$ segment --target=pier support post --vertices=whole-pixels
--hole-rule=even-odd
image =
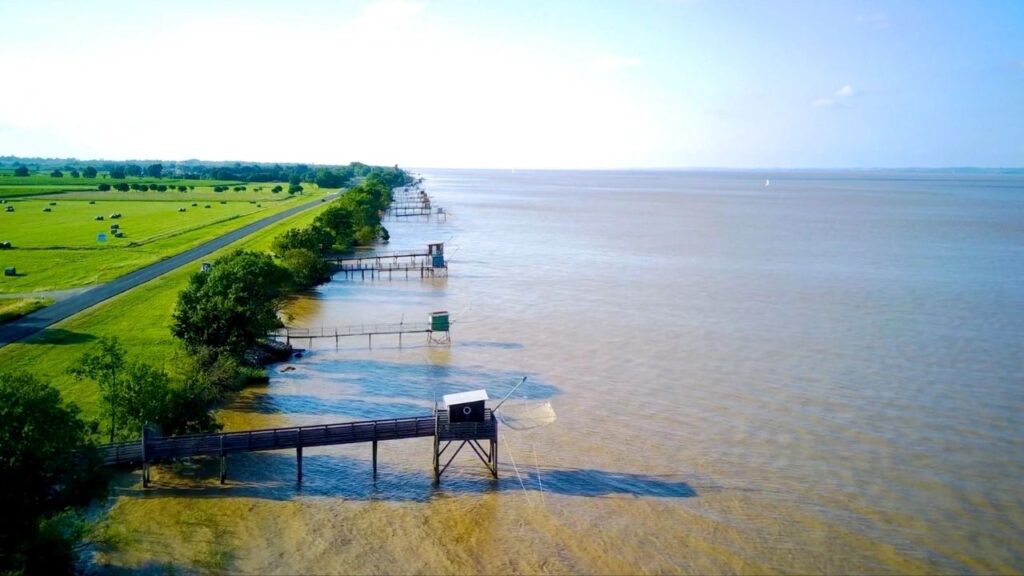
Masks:
[[[297,466],[296,473],[296,477],[297,483],[302,483],[302,478],[303,450],[302,446],[298,446],[296,449]]]
[[[435,429],[433,447],[433,464],[434,480],[435,484],[439,483],[440,477],[439,452],[440,444],[439,435],[439,420],[436,407],[434,413],[435,425]]]
[[[219,439],[220,465],[220,482],[222,485],[226,483],[227,466],[226,453],[224,449],[224,436],[220,434]]]
[[[495,438],[491,440],[491,455],[492,459],[491,470],[493,476],[496,480],[498,477],[498,451],[497,432],[495,432]]]
[[[149,465],[147,459],[146,447],[147,441],[147,428],[143,424],[141,445],[142,451],[142,478],[143,488],[148,487],[150,478],[149,475]]]
[[[377,477],[377,465],[378,445],[378,441],[374,440],[372,443],[372,468],[373,478],[376,479]]]

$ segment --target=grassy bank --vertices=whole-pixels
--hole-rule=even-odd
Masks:
[[[12,298],[10,299],[0,299],[0,324],[7,322],[30,313],[46,306],[52,304],[53,300],[48,298]]]
[[[0,348],[0,364],[7,370],[28,370],[60,389],[64,399],[78,404],[86,418],[94,418],[99,414],[97,385],[90,381],[77,381],[66,373],[67,369],[102,336],[118,336],[132,357],[165,369],[174,376],[181,349],[170,333],[171,317],[179,291],[187,284],[189,276],[198,268],[198,263],[181,268],[109,300],[20,342]],[[211,255],[210,260],[235,249],[268,250],[275,236],[290,228],[306,226],[326,208],[324,204],[270,226]]]
[[[17,268],[18,276],[0,278],[0,294],[72,288],[107,281],[195,246],[253,222],[330,192],[309,185],[304,195],[290,196],[286,193],[272,194],[268,185],[261,190],[215,192],[198,188],[189,192],[100,192],[84,194],[80,199],[23,199],[2,205],[15,207],[13,212],[0,211],[0,241],[10,241],[15,249],[0,251],[0,266]],[[110,232],[110,224],[117,224],[126,233],[124,238],[115,238]],[[120,219],[109,219],[112,213],[121,213]],[[100,233],[106,233],[105,242],[97,240]],[[203,200],[209,196],[221,199],[217,201]],[[93,196],[102,200],[89,200]]]

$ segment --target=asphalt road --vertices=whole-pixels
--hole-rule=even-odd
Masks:
[[[0,347],[27,337],[69,317],[112,297],[205,256],[263,228],[317,205],[321,204],[321,198],[272,215],[161,261],[154,263],[104,284],[98,286],[0,326]],[[332,194],[323,198],[329,201],[338,195]]]

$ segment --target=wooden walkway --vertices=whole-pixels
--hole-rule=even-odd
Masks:
[[[296,450],[297,480],[302,481],[302,448],[360,443],[372,443],[374,477],[377,471],[377,443],[381,441],[431,437],[435,438],[434,463],[435,480],[445,469],[439,467],[440,457],[452,442],[469,443],[496,477],[497,470],[497,422],[491,410],[485,409],[483,423],[449,423],[447,410],[435,410],[433,415],[316,425],[165,437],[152,436],[145,431],[143,440],[101,445],[104,466],[143,467],[143,485],[148,485],[150,478],[149,464],[194,457],[217,457],[221,459],[220,481],[226,481],[228,454],[291,449]],[[490,441],[491,451],[485,451],[479,440]],[[461,444],[447,463],[462,449]],[[445,449],[439,449],[440,442],[446,442]]]
[[[344,274],[346,279],[365,279],[392,278],[396,273],[409,278],[411,274],[418,274],[422,278],[447,277],[448,266],[443,254],[443,244],[433,244],[423,249],[406,251],[385,252],[368,255],[351,255],[337,254],[325,256],[325,260],[331,265],[335,271]]]
[[[430,323],[395,323],[387,324],[353,325],[342,327],[298,328],[284,327],[267,335],[278,340],[282,339],[290,345],[292,340],[308,340],[311,346],[313,339],[334,339],[337,347],[341,338],[352,337],[367,337],[369,346],[372,347],[373,336],[398,335],[401,346],[403,334],[426,334],[429,342],[436,342],[441,343],[450,342],[450,335],[448,330],[434,330]],[[435,339],[434,333],[441,335]]]

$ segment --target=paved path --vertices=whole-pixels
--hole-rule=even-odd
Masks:
[[[78,295],[95,287],[93,286],[82,287],[60,290],[13,293],[0,293],[0,299],[21,299],[48,298],[57,302],[65,300],[73,296]]]
[[[317,199],[269,216],[166,259],[149,265],[105,284],[99,285],[69,298],[0,326],[0,347],[22,339],[114,296],[207,255],[261,229],[314,206],[321,204],[322,200]],[[336,192],[323,198],[329,201],[337,196]]]

